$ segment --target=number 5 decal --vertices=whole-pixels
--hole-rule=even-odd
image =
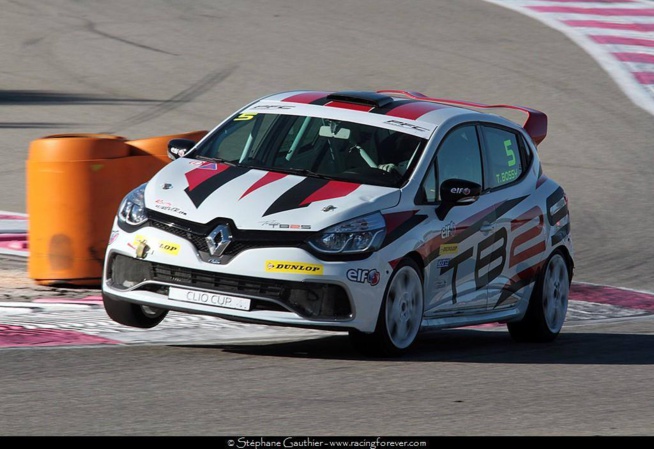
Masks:
[[[238,117],[234,118],[234,121],[243,121],[250,120],[256,116],[258,114],[256,113],[241,113]]]
[[[512,143],[511,140],[505,140],[504,143],[506,154],[509,159],[508,164],[509,167],[514,166],[516,163],[516,159],[514,151],[510,148]]]

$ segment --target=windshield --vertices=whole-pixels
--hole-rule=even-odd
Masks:
[[[199,145],[190,157],[217,160],[248,167],[369,184],[392,187],[401,187],[408,179],[423,149],[425,140],[405,133],[357,123],[314,117],[272,114],[268,113],[242,113],[213,133]]]

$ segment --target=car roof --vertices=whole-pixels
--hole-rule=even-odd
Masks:
[[[547,136],[547,117],[543,112],[527,107],[502,104],[489,105],[459,100],[432,98],[418,92],[398,90],[360,91],[338,91],[297,90],[274,94],[261,98],[259,102],[286,104],[291,103],[344,109],[395,118],[402,120],[416,121],[431,124],[434,128],[440,125],[446,120],[457,115],[480,113],[489,109],[516,110],[528,115],[522,126],[537,146]]]

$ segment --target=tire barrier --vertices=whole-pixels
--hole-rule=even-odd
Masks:
[[[47,136],[31,142],[26,167],[26,201],[28,217],[28,274],[37,284],[55,286],[99,286],[101,282],[104,257],[115,214],[122,199],[128,192],[149,179],[168,162],[167,147],[168,141],[177,137],[199,141],[208,131],[195,131],[186,133],[132,140],[108,134],[63,134]]]

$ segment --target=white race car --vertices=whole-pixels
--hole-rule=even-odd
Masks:
[[[160,323],[170,310],[241,321],[349,332],[354,347],[366,354],[397,356],[411,348],[421,329],[450,328],[497,322],[507,324],[510,335],[518,341],[551,341],[560,333],[565,319],[574,263],[567,198],[562,187],[543,173],[536,146],[547,134],[547,116],[541,112],[519,106],[491,105],[431,98],[408,91],[348,92],[293,91],[266,96],[240,109],[197,142],[176,138],[169,143],[170,164],[124,198],[117,213],[106,254],[102,288],[105,311],[116,323],[148,329]],[[515,109],[528,115],[523,126],[486,110]]]

